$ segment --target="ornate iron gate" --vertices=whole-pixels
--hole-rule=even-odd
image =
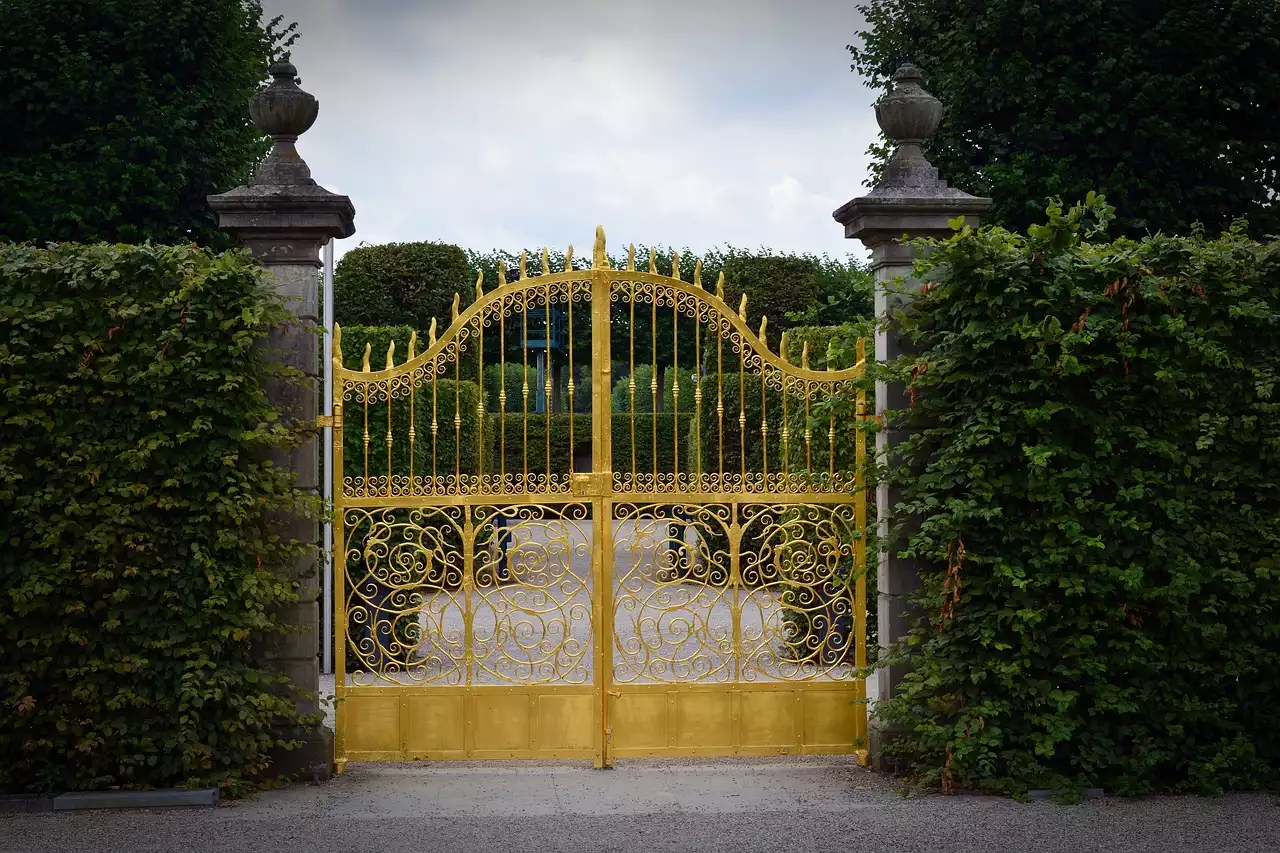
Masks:
[[[434,321],[424,353],[411,338],[406,361],[396,366],[393,342],[383,370],[372,371],[368,345],[359,371],[342,366],[340,329],[334,335],[335,606],[338,761],[472,758],[591,758],[600,767],[620,756],[859,752],[866,728],[865,685],[853,672],[865,664],[865,493],[862,479],[863,345],[850,369],[810,370],[807,346],[797,366],[767,347],[765,319],[756,334],[746,324],[746,300],[736,313],[695,274],[693,283],[649,271],[610,269],[600,228],[590,269],[561,272],[529,276],[522,257],[518,278],[477,295],[437,339]],[[852,448],[820,405],[840,394],[857,402]],[[615,387],[614,361],[626,375]]]

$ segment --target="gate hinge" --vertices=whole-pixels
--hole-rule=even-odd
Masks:
[[[575,473],[571,475],[571,490],[573,495],[577,497],[603,497],[611,494],[612,482],[612,472],[593,472],[589,473]]]
[[[315,418],[317,428],[332,428],[334,425],[334,417],[330,415],[320,415]]]

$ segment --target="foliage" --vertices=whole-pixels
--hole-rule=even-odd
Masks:
[[[1196,221],[1217,232],[1237,217],[1248,216],[1254,235],[1280,233],[1280,208],[1273,203],[1280,177],[1280,5],[1254,0],[1229,0],[1211,4],[1193,0],[1152,3],[999,0],[957,6],[908,0],[865,0],[858,7],[867,21],[860,45],[850,46],[854,68],[874,88],[888,88],[890,74],[903,59],[917,63],[928,75],[925,86],[946,105],[942,127],[925,146],[926,155],[954,185],[996,200],[988,222],[1018,231],[1037,221],[1047,196],[1083,197],[1088,190],[1102,191],[1124,214],[1111,231],[1135,237],[1156,232],[1187,234]],[[871,150],[881,168],[889,151],[880,143]]]
[[[850,254],[843,263],[824,255],[814,260],[818,267],[819,289],[817,299],[802,310],[790,312],[788,319],[796,324],[832,326],[853,322],[870,320],[874,315],[874,299],[875,281],[869,265]]]
[[[503,443],[499,415],[492,413],[487,415],[486,434],[489,445],[489,473],[501,473],[496,461],[503,460],[505,474],[519,474],[527,471],[530,475],[548,473],[548,431],[550,435],[550,474],[564,474],[570,472],[570,462],[575,452],[591,449],[591,416],[573,418],[572,438],[570,431],[570,418],[568,413],[536,414],[530,411],[527,421],[522,414],[508,414],[505,420],[505,447]]]
[[[457,246],[436,242],[415,242],[359,246],[344,254],[334,270],[334,316],[340,324],[375,326],[408,326],[426,334],[434,317],[441,333],[448,327],[455,295],[460,296],[460,307],[465,308],[474,301],[475,287],[466,253]]]
[[[522,363],[514,363],[509,361],[504,364],[485,364],[485,384],[486,410],[491,413],[499,413],[503,406],[508,413],[522,413],[525,405],[524,396],[524,386],[528,386],[528,406],[532,411],[536,397],[536,386],[537,370],[531,366],[526,369]],[[505,404],[500,396],[505,388]],[[578,396],[575,392],[575,404]]]
[[[413,401],[415,440],[412,450],[412,469],[416,476],[451,475],[457,470],[473,474],[480,470],[480,438],[478,424],[479,388],[473,381],[440,379],[417,388]],[[367,343],[371,350],[371,369],[385,369],[388,346],[395,342],[395,362],[404,363],[412,330],[406,326],[376,327],[342,326],[341,339],[344,366],[359,369]],[[364,476],[365,406],[348,401],[344,415],[343,446],[344,475]],[[391,473],[406,477],[410,471],[409,415],[411,402],[408,395],[398,395],[392,406],[392,438]],[[385,402],[367,406],[367,429],[371,438],[367,476],[386,476],[388,464],[385,437],[387,430],[387,406]],[[454,411],[460,414],[461,426],[455,428]],[[437,428],[433,439],[433,420]]]
[[[294,42],[296,25],[282,26],[280,16],[265,24],[258,0],[27,0],[4,4],[4,25],[0,32],[0,127],[6,128],[0,147],[0,240],[166,242],[197,242],[220,247],[229,245],[230,236],[218,230],[205,198],[244,183],[270,146],[248,117],[246,102],[267,74],[268,65]]]
[[[893,367],[911,385],[906,425],[920,431],[904,445],[901,515],[920,519],[905,553],[928,562],[917,603],[927,614],[895,657],[914,668],[878,713],[910,730],[895,749],[922,783],[1018,792],[1034,787],[1096,786],[1128,795],[1157,790],[1212,792],[1280,783],[1280,619],[1280,480],[1280,411],[1274,394],[1280,369],[1280,245],[1249,242],[1242,224],[1216,239],[1158,237],[1095,243],[1112,210],[1092,194],[1084,205],[1048,208],[1049,221],[1023,237],[992,226],[935,242],[918,275],[935,280],[902,321],[922,354]]]
[[[290,316],[261,281],[259,270],[244,253],[213,255],[193,247],[55,244],[46,249],[0,244],[0,589],[0,791],[59,791],[118,786],[242,786],[265,772],[270,752],[285,745],[302,722],[278,679],[255,666],[249,638],[279,630],[270,613],[296,596],[284,568],[311,546],[279,541],[271,532],[270,517],[282,511],[312,513],[319,508],[297,500],[290,474],[262,460],[271,449],[291,445],[297,437],[267,401],[264,384],[288,380],[264,363],[262,344],[271,328]]]
[[[747,323],[753,329],[758,328],[762,314],[768,316],[771,328],[780,331],[794,325],[791,315],[803,315],[819,302],[823,273],[821,264],[811,256],[786,256],[734,254],[724,260],[725,300],[736,310],[743,295],[747,297]]]
[[[631,376],[624,376],[615,383],[611,393],[611,407],[614,414],[632,412],[632,404],[630,383],[634,378],[635,386],[634,412],[639,413],[653,413],[654,407],[653,384],[655,380],[654,370],[651,364],[637,364]]]

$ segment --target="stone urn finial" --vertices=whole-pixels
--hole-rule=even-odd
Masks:
[[[273,79],[268,86],[254,94],[249,100],[249,113],[256,126],[273,139],[273,149],[250,181],[250,185],[314,185],[309,169],[295,148],[296,139],[313,125],[318,115],[319,105],[317,98],[299,88],[297,81],[297,68],[285,60],[272,64],[270,71]]]
[[[896,144],[890,162],[928,164],[920,145],[938,129],[943,113],[942,102],[921,87],[922,74],[916,65],[905,63],[893,73],[894,89],[874,104],[877,121],[885,135]]]

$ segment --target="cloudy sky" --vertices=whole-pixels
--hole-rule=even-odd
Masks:
[[[321,101],[318,122],[297,145],[321,185],[352,197],[357,211],[357,235],[339,244],[338,254],[363,242],[443,240],[476,249],[589,245],[597,223],[604,225],[612,247],[630,242],[704,249],[725,244],[866,257],[859,244],[844,239],[830,212],[864,191],[868,145],[878,133],[870,105],[876,95],[851,71],[847,47],[862,24],[852,0],[353,0],[262,0],[267,14],[298,22],[302,36],[292,52],[304,87]]]

